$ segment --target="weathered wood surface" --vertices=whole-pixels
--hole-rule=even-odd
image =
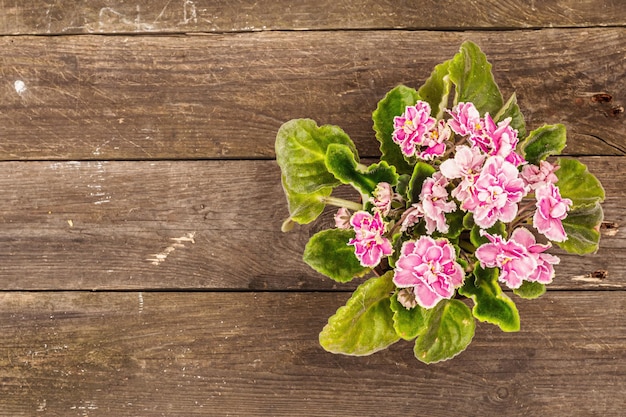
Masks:
[[[625,155],[626,149],[624,142],[626,93],[626,28],[488,32],[336,31],[324,32],[276,32],[199,36],[118,36],[0,37],[2,87],[0,93],[0,159],[7,160],[254,158],[273,158],[275,132],[285,120],[307,116],[321,123],[339,124],[355,141],[362,155],[375,156],[379,152],[371,127],[371,113],[387,91],[401,82],[416,87],[423,83],[435,64],[451,57],[464,39],[472,39],[482,46],[494,65],[495,78],[507,96],[515,90],[531,129],[545,123],[564,123],[569,129],[568,153],[579,155]],[[611,95],[611,102],[593,101],[597,92]]]
[[[523,325],[519,333],[507,334],[488,324],[479,325],[472,346],[452,361],[428,366],[414,360],[410,343],[400,341],[389,350],[363,359],[326,354],[317,344],[317,335],[328,315],[344,302],[348,294],[324,293],[59,293],[7,293],[0,295],[0,370],[2,415],[21,416],[49,415],[70,416],[188,416],[192,415],[277,416],[373,416],[414,415],[415,410],[427,408],[429,416],[471,415],[616,417],[623,416],[626,381],[626,299],[621,292],[551,292],[540,301],[519,301]]]
[[[175,0],[78,2],[66,0],[0,1],[0,282],[0,416],[187,416],[196,415],[289,416],[468,415],[617,417],[624,416],[626,384],[626,237],[622,226],[625,220],[626,138],[626,3],[620,1],[510,0],[374,2],[370,0],[308,2]],[[278,229],[287,213],[272,147],[277,129],[286,120],[302,116],[341,126],[356,142],[362,158],[379,155],[369,118],[379,99],[397,83],[418,87],[437,63],[452,56],[466,38],[478,42],[494,65],[495,78],[506,96],[515,90],[531,130],[544,123],[564,123],[568,129],[568,154],[579,156],[604,183],[607,193],[602,244],[597,255],[582,257],[564,255],[548,294],[536,301],[519,301],[523,331],[509,335],[490,325],[480,325],[470,349],[448,363],[426,366],[414,360],[410,344],[402,342],[369,358],[328,355],[317,345],[317,333],[356,284],[337,285],[315,273],[299,260],[309,235],[332,222],[330,210],[316,223],[283,235]]]
[[[613,0],[590,1],[570,0],[498,0],[460,1],[415,0],[403,2],[362,0],[343,2],[325,0],[313,2],[226,0],[154,0],[81,2],[79,7],[72,0],[33,0],[26,2],[6,0],[0,4],[0,34],[132,33],[171,32],[228,32],[274,30],[376,29],[381,28],[425,29],[460,28],[466,29],[485,28],[501,29],[506,28],[575,27],[626,25],[626,3]]]
[[[0,213],[0,287],[13,290],[60,289],[157,289],[180,288],[282,290],[347,288],[315,273],[300,260],[304,245],[313,231],[332,226],[331,212],[311,227],[301,227],[288,234],[280,233],[280,225],[287,215],[278,167],[274,161],[182,161],[138,162],[75,161],[71,162],[2,162]],[[598,254],[584,257],[563,254],[552,289],[626,288],[626,236],[624,228],[606,230]],[[581,158],[606,186],[605,220],[611,223],[624,224],[626,157],[588,157]],[[594,277],[601,270],[608,271],[605,278]]]

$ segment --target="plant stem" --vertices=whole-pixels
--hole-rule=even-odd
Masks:
[[[330,196],[326,197],[322,197],[320,200],[321,202],[329,205],[333,205],[333,206],[346,208],[355,211],[359,211],[363,209],[362,204],[347,200]]]

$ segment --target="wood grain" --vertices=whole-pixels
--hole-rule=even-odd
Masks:
[[[76,2],[68,0],[32,0],[27,2],[5,1],[0,4],[0,34],[132,33],[195,32],[228,32],[282,30],[374,29],[387,28],[422,29],[522,28],[612,26],[626,25],[626,5],[620,1],[536,0],[515,1],[511,0],[480,0],[476,1],[448,0],[444,1],[428,0],[402,2],[362,0],[342,2],[324,0],[292,2],[284,1],[217,0],[138,0],[133,2],[115,1],[83,2],[76,8]]]
[[[401,83],[417,87],[426,79],[435,64],[453,56],[464,39],[472,39],[482,46],[494,65],[495,77],[506,96],[516,91],[530,129],[549,123],[564,123],[569,130],[568,153],[578,155],[625,155],[623,136],[626,117],[618,111],[625,103],[626,87],[622,80],[626,78],[626,28],[493,32],[353,31],[308,32],[272,32],[202,36],[139,36],[2,37],[0,64],[0,160],[66,160],[252,158],[273,158],[275,133],[283,122],[291,118],[310,117],[322,124],[338,124],[354,139],[362,156],[377,156],[379,147],[372,134],[371,111],[388,90]],[[596,93],[610,94],[611,102],[593,101]]]
[[[317,334],[328,318],[348,297],[341,293],[15,293],[0,294],[0,324],[3,336],[0,340],[0,408],[4,415],[19,416],[50,415],[75,416],[189,416],[193,415],[280,416],[379,416],[383,407],[385,415],[410,415],[419,409],[428,409],[428,416],[471,415],[617,417],[623,415],[626,365],[626,303],[623,291],[606,292],[551,292],[539,300],[518,302],[523,326],[519,333],[507,334],[488,324],[479,325],[472,345],[453,361],[426,366],[414,360],[411,343],[401,342],[373,356],[359,358],[328,354],[318,346]]]
[[[70,162],[7,162],[0,164],[0,187],[3,197],[0,201],[0,288],[16,290],[94,289],[160,289],[321,290],[352,288],[334,282],[317,274],[301,261],[304,245],[314,232],[332,225],[332,209],[315,224],[285,234],[280,232],[280,225],[288,215],[277,166],[274,161],[169,161],[149,162],[74,161]],[[626,194],[623,185],[626,175],[626,157],[588,157],[579,159],[605,184],[607,195],[605,210],[606,221],[617,224],[617,229],[606,230],[599,254],[583,257],[563,253],[552,288],[562,289],[605,288],[626,288],[626,240],[623,204]],[[606,269],[608,275],[604,278],[595,277],[594,272]],[[349,198],[359,198],[345,189],[340,194]]]
[[[626,237],[625,231],[626,129],[626,3],[612,0],[487,0],[355,1],[145,0],[127,1],[7,0],[0,2],[0,363],[0,416],[340,416],[418,415],[620,417],[626,408]],[[568,154],[578,156],[604,184],[607,194],[602,242],[598,254],[582,257],[558,253],[562,260],[547,294],[535,301],[517,300],[523,329],[511,335],[481,323],[469,349],[450,362],[427,366],[415,361],[410,343],[402,342],[365,359],[324,353],[318,343],[318,332],[358,283],[336,284],[313,271],[300,260],[304,246],[311,234],[332,224],[332,209],[313,224],[283,235],[279,227],[287,212],[274,157],[274,137],[282,122],[299,116],[341,126],[355,140],[361,157],[377,157],[379,150],[371,129],[371,111],[388,90],[401,83],[418,88],[436,64],[451,57],[468,38],[478,43],[489,57],[497,81],[506,97],[515,90],[530,129],[549,123],[564,123],[568,130]],[[354,197],[345,187],[338,195]]]

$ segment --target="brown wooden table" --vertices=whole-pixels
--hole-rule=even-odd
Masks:
[[[366,0],[302,2],[233,0],[76,1],[0,1],[0,416],[454,416],[626,416],[626,238],[624,233],[626,161],[626,3],[618,1],[512,0],[380,2]],[[483,323],[468,350],[450,362],[426,366],[416,361],[407,342],[364,359],[327,354],[318,346],[317,335],[327,319],[345,301],[356,284],[338,285],[316,274],[300,261],[307,237],[330,222],[328,214],[315,224],[284,235],[278,230],[287,213],[274,156],[274,135],[283,121],[300,116],[342,126],[357,144],[361,156],[374,158],[379,154],[371,127],[371,112],[384,93],[401,82],[417,88],[438,62],[450,58],[467,39],[478,42],[494,65],[495,77],[506,97],[515,90],[530,129],[546,123],[564,123],[568,129],[567,154],[579,157],[606,186],[605,223],[599,253],[586,257],[563,255],[555,281],[541,300],[519,302],[523,330],[510,335]]]

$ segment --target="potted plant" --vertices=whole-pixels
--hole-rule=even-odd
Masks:
[[[290,120],[281,127],[276,137],[276,154],[290,215],[283,225],[283,230],[314,221],[328,206],[336,206],[335,227],[313,234],[304,250],[304,261],[317,271],[342,284],[358,277],[370,277],[358,286],[345,306],[340,307],[320,333],[320,343],[329,352],[353,355],[369,355],[403,339],[414,342],[415,357],[426,364],[449,359],[463,351],[473,339],[476,320],[491,323],[508,332],[519,331],[520,317],[513,299],[502,290],[510,289],[515,296],[529,299],[538,298],[553,279],[558,257],[549,252],[554,244],[575,255],[595,252],[598,247],[604,190],[598,180],[576,159],[556,158],[566,146],[566,128],[560,124],[542,126],[528,132],[514,93],[505,101],[491,74],[491,66],[477,44],[464,42],[455,56],[437,66],[419,90],[400,85],[391,90],[378,104],[372,118],[376,138],[380,143],[381,161],[368,165],[361,164],[355,145],[341,128],[305,119]],[[354,187],[360,196],[357,202],[336,197],[332,191],[342,184]]]

